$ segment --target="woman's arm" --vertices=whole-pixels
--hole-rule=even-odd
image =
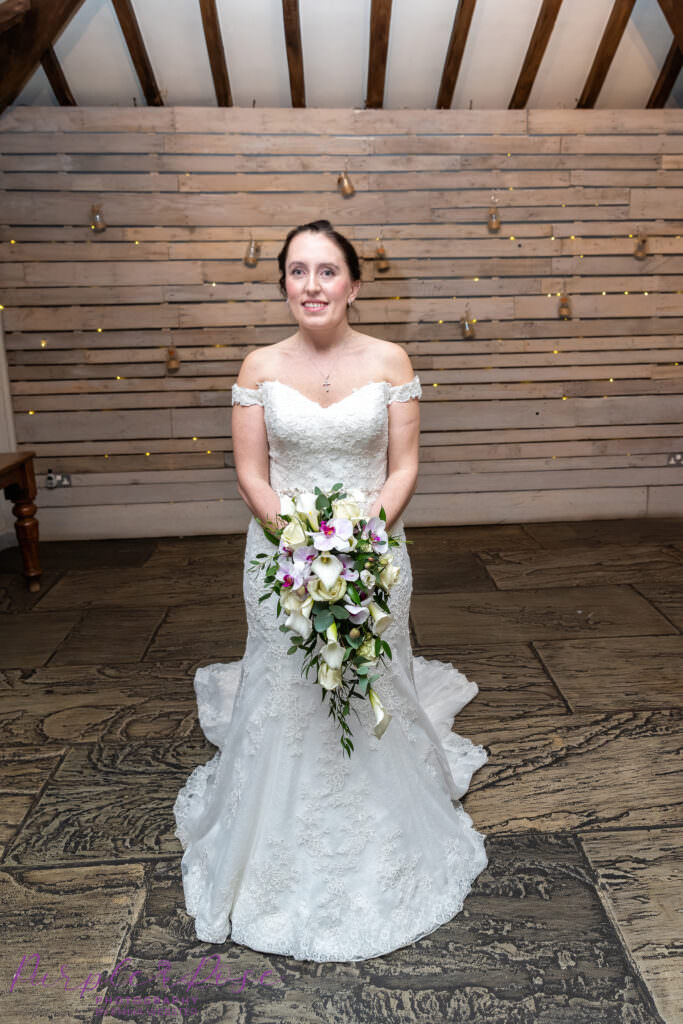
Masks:
[[[233,449],[239,493],[255,517],[267,522],[276,523],[280,510],[280,496],[271,488],[269,480],[269,449],[263,407],[259,405],[242,406],[236,404],[232,409],[232,427]],[[256,351],[246,356],[239,373],[237,382],[241,387],[254,388],[258,380]]]
[[[419,403],[416,398],[405,401],[392,402],[388,407],[388,451],[387,478],[381,491],[370,510],[370,515],[378,515],[382,505],[386,513],[386,527],[389,532],[402,514],[414,492],[418,475],[420,426]],[[399,353],[392,368],[392,375],[388,378],[402,384],[413,379],[414,372],[407,353],[397,345],[391,347]]]

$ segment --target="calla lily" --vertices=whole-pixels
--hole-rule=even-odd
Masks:
[[[334,584],[337,580],[343,567],[343,563],[334,555],[328,554],[322,554],[311,563],[312,570],[326,588],[331,589]]]
[[[313,529],[317,531],[319,527],[318,515],[318,511],[316,507],[316,495],[311,492],[302,492],[296,496],[294,504],[297,511],[307,516]]]
[[[285,626],[300,635],[302,638],[307,639],[313,627],[309,618],[299,612],[292,611],[285,622]]]
[[[324,689],[329,690],[334,689],[340,685],[342,681],[342,674],[340,668],[331,668],[328,664],[324,663],[318,667],[318,682]]]
[[[340,669],[343,662],[345,650],[343,646],[336,642],[330,642],[321,648],[320,655],[327,665],[333,669]]]
[[[296,511],[292,498],[285,494],[280,495],[280,513],[284,515],[294,515]]]
[[[393,617],[385,612],[372,600],[368,607],[373,620],[373,630],[376,635],[380,635],[392,624]]]
[[[370,687],[367,692],[375,717],[376,724],[373,731],[375,736],[379,739],[387,729],[392,717],[384,708],[379,698],[374,690]]]

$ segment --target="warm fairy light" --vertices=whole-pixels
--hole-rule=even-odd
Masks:
[[[4,310],[4,305],[0,304],[0,310]]]
[[[442,324],[445,322],[442,320],[437,320],[438,324]]]
[[[606,291],[602,291],[602,296],[606,296]]]
[[[509,239],[513,241],[515,240],[515,236],[511,235],[510,237],[509,235]]]
[[[102,333],[103,329],[100,327],[97,328],[97,333]]]
[[[150,457],[151,453],[149,452],[145,452],[145,456],[148,457]]]
[[[191,440],[196,442],[198,439],[198,437],[194,436],[191,438],[193,439]]]
[[[628,295],[629,293],[629,291],[624,291],[624,295]]]
[[[12,245],[16,244],[16,240],[14,239],[10,239],[10,244]]]
[[[550,240],[554,241],[556,236],[552,235]]]
[[[648,296],[649,294],[649,292],[644,290],[643,295]]]
[[[575,240],[575,236],[574,235],[570,235],[570,238],[571,240]]]
[[[438,383],[437,382],[433,382],[433,387],[438,387]]]
[[[135,240],[134,243],[136,245],[140,245],[139,240]]]
[[[478,277],[473,277],[473,281],[476,282],[477,282],[481,279]]]
[[[122,378],[121,376],[117,375],[116,378],[116,380],[121,380]]]
[[[553,350],[553,354],[557,355],[558,353],[559,355],[560,350]]]
[[[47,346],[47,341],[43,339],[42,339],[40,343],[41,347],[44,348]]]
[[[208,455],[212,454],[212,451],[211,450],[207,450],[206,453]]]
[[[35,414],[35,410],[28,410],[28,414],[30,415],[34,415]]]
[[[216,287],[216,283],[214,280],[211,284],[211,286],[215,288]]]
[[[563,394],[562,399],[563,401],[567,400],[567,396],[564,396]]]
[[[109,455],[108,454],[104,454],[104,458],[107,459],[109,458]]]
[[[610,377],[609,380],[609,382],[614,382],[614,378]]]
[[[547,297],[550,298],[552,298],[552,293],[547,293]]]

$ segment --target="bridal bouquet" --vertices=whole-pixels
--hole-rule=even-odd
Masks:
[[[400,575],[389,549],[400,544],[400,539],[386,535],[386,511],[381,507],[379,516],[365,520],[353,495],[348,496],[339,482],[327,494],[317,487],[314,492],[300,492],[294,500],[283,496],[280,517],[287,524],[280,528],[258,521],[268,539],[279,549],[275,555],[259,554],[252,560],[250,572],[265,571],[265,592],[258,600],[262,602],[277,593],[277,615],[288,615],[279,630],[293,634],[288,654],[304,651],[305,676],[314,668],[322,699],[329,698],[329,712],[341,729],[340,743],[349,758],[353,749],[352,734],[347,721],[352,698],[369,699],[375,715],[374,735],[381,738],[391,719],[371,685],[379,677],[370,673],[373,667],[392,656],[391,647],[381,636],[392,621],[387,596]]]

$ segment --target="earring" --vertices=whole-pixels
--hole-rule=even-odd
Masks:
[[[350,307],[353,301],[353,300],[350,296],[347,300],[347,307]]]

